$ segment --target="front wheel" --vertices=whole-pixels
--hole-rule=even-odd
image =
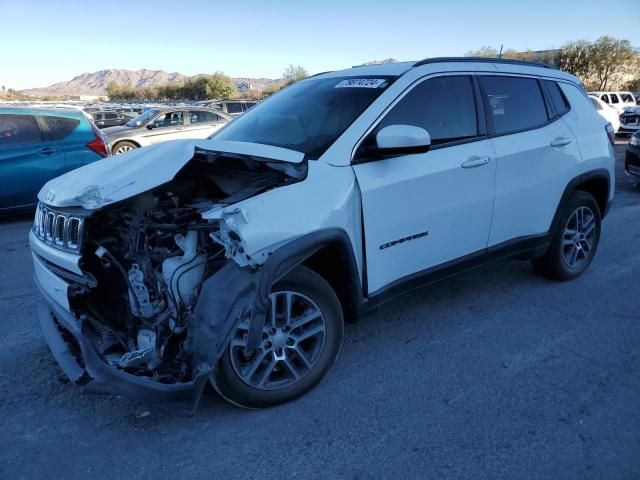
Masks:
[[[581,191],[574,191],[571,196],[554,231],[550,247],[544,256],[534,259],[533,264],[535,269],[552,279],[561,280],[571,280],[582,274],[590,264],[596,252],[599,243],[601,228],[601,213],[597,202],[591,194]]]
[[[275,285],[270,295],[270,307],[264,326],[261,344],[256,350],[248,351],[246,347],[249,326],[248,322],[239,326],[233,334],[231,342],[221,360],[214,384],[221,395],[234,404],[249,408],[268,407],[289,401],[307,392],[320,382],[334,363],[340,349],[343,333],[343,316],[339,300],[331,287],[320,275],[305,267],[298,267]]]

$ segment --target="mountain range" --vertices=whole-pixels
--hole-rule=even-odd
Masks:
[[[22,94],[37,96],[49,95],[53,96],[72,95],[105,95],[108,82],[112,82],[133,87],[150,87],[173,83],[182,83],[191,77],[175,72],[169,73],[162,70],[139,69],[135,71],[123,69],[105,69],[97,72],[81,74],[68,81],[59,82],[49,86],[22,90]],[[235,85],[245,82],[251,84],[254,89],[261,90],[278,80],[263,78],[246,78],[232,78]]]
[[[91,95],[105,95],[108,83],[113,82],[122,85],[127,85],[138,88],[151,87],[174,83],[181,83],[192,77],[175,72],[168,73],[162,70],[156,70],[142,69],[138,70],[114,69],[105,69],[97,72],[81,74],[68,81],[59,82],[45,87],[26,89],[20,92],[26,95],[38,96]],[[259,91],[263,90],[270,85],[279,81],[279,79],[239,77],[232,79],[236,86],[243,82],[250,84],[252,88]],[[366,62],[362,65],[393,63],[398,61],[390,57],[389,59]]]

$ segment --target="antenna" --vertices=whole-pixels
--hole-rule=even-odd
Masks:
[[[501,59],[503,48],[503,44],[501,44],[500,50],[499,52],[498,59]]]

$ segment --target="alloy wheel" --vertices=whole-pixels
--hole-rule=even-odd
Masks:
[[[127,152],[134,149],[129,145],[122,145],[118,147],[115,152],[116,155],[119,154]]]
[[[565,226],[563,234],[563,259],[567,266],[572,269],[578,269],[586,262],[588,262],[592,254],[596,233],[596,218],[594,213],[589,207],[581,206],[574,211],[570,216]]]
[[[325,319],[316,303],[308,297],[300,293],[291,291],[277,291],[270,295],[270,309],[265,322],[260,346],[251,352],[246,348],[249,327],[248,320],[238,327],[231,342],[229,352],[232,366],[239,378],[248,385],[259,390],[277,390],[291,386],[307,375],[317,363],[324,348],[326,332]]]

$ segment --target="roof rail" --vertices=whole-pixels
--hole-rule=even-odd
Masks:
[[[433,58],[427,58],[417,62],[413,66],[415,67],[435,63],[457,62],[482,63],[498,63],[515,65],[532,66],[553,69],[557,69],[557,67],[541,62],[497,58],[481,57],[435,57]]]

